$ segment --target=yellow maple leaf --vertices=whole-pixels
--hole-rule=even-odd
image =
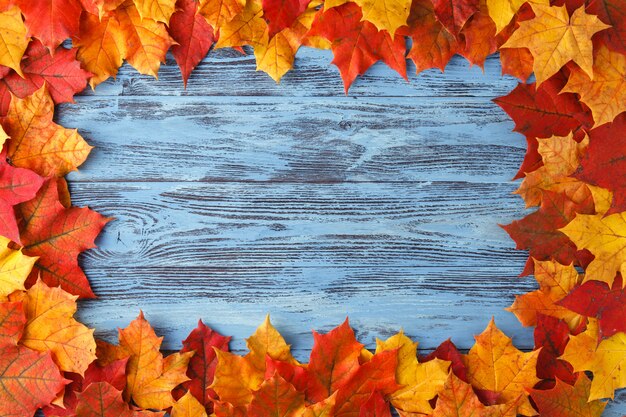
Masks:
[[[577,65],[593,79],[593,47],[591,38],[595,33],[610,27],[594,15],[586,14],[584,5],[575,10],[570,17],[565,6],[558,7],[539,4],[531,4],[535,15],[533,19],[521,22],[519,27],[501,48],[528,48],[535,59],[533,67],[537,82],[537,86],[559,71],[568,61],[574,61]]]
[[[626,211],[606,216],[602,214],[588,215],[577,214],[571,222],[559,230],[569,237],[579,250],[587,249],[596,257],[586,268],[584,281],[593,280],[604,281],[611,287],[617,272],[621,272],[622,276],[626,276]]]
[[[247,346],[250,352],[246,356],[252,366],[264,373],[266,368],[266,357],[268,356],[276,360],[295,364],[297,362],[293,357],[291,353],[290,347],[279,332],[275,328],[271,323],[269,315],[267,315],[262,325],[258,327],[253,335],[246,339]]]
[[[536,375],[536,366],[539,350],[526,353],[520,351],[513,345],[511,339],[496,327],[493,318],[484,332],[475,337],[476,342],[464,359],[468,372],[469,382],[478,389],[493,391],[500,394],[498,402],[506,404],[518,402],[517,413],[527,416],[535,416],[535,411],[529,401],[526,389],[534,386],[539,380]]]
[[[577,67],[571,71],[569,79],[562,92],[570,92],[579,94],[581,100],[591,109],[594,121],[594,127],[613,121],[618,114],[626,110],[626,56],[619,53],[610,51],[606,46],[602,45],[598,48],[594,61],[593,70],[593,80]]]
[[[157,78],[161,63],[165,62],[166,53],[170,46],[175,43],[169,35],[165,26],[162,22],[147,18],[142,19],[132,0],[128,0],[114,11],[119,23],[124,38],[125,46],[125,59],[136,69],[142,74],[151,75]]]
[[[176,0],[133,0],[141,18],[144,19],[149,19],[167,24],[169,24],[170,19],[175,10]]]
[[[237,47],[247,45],[254,47],[260,46],[268,44],[269,40],[268,26],[266,22],[263,18],[263,10],[259,0],[248,0],[242,12],[238,14],[231,20],[220,27],[220,35],[218,40],[215,45],[216,49],[227,47]]]
[[[101,19],[94,15],[85,12],[81,18],[79,34],[72,41],[77,50],[77,58],[82,64],[83,68],[93,74],[89,81],[92,89],[111,76],[115,77],[126,55],[126,42],[117,17],[113,14],[107,14]]]
[[[62,371],[72,372],[83,375],[87,368],[96,358],[96,343],[93,336],[94,330],[88,328],[74,319],[73,317],[77,309],[76,301],[78,297],[70,294],[57,287],[51,288],[40,280],[25,293],[17,293],[11,300],[22,300],[27,321],[20,343],[31,349],[43,352],[51,351],[55,362]]]
[[[419,363],[417,357],[417,344],[401,332],[383,341],[377,339],[376,353],[398,349],[398,363],[396,371],[397,382],[404,387],[390,395],[390,399],[394,407],[405,412],[428,414],[432,413],[433,409],[429,402],[442,389],[447,378],[450,365],[449,361],[436,359],[423,363]]]
[[[188,391],[185,395],[178,400],[176,402],[173,406],[170,415],[173,417],[208,417],[204,406]]]
[[[15,166],[31,169],[42,176],[56,176],[61,177],[74,170],[83,163],[92,149],[78,133],[76,129],[67,129],[53,122],[54,103],[48,92],[45,84],[39,90],[24,99],[12,96],[7,116],[3,120],[3,127],[11,139],[8,143],[7,154]]]
[[[27,35],[28,31],[24,23],[20,10],[17,6],[13,6],[6,10],[0,13],[0,64],[13,69],[22,77],[21,62],[22,58],[30,40]]]
[[[237,15],[242,12],[246,4],[246,0],[200,0],[198,13],[202,15],[213,28],[221,28],[224,24],[229,22]]]
[[[568,295],[570,291],[580,283],[582,278],[573,265],[563,265],[553,260],[545,261],[538,261],[534,259],[534,275],[541,289],[515,297],[515,301],[507,310],[513,312],[524,326],[535,326],[537,322],[537,314],[543,314],[562,319],[569,325],[570,329],[575,329],[582,321],[584,317],[556,304]]]
[[[393,38],[395,32],[398,28],[407,24],[407,20],[409,16],[411,4],[411,0],[354,0],[361,7],[363,15],[362,19],[370,22],[375,25],[378,30],[387,30]]]
[[[38,258],[24,255],[21,250],[14,250],[9,248],[10,240],[0,235],[0,302],[6,301],[9,295],[16,291],[25,290],[24,284]]]
[[[587,329],[582,333],[571,337],[561,358],[571,364],[576,372],[589,371],[593,373],[589,401],[605,398],[614,398],[614,390],[626,387],[626,334],[620,332],[598,343],[599,337],[598,325],[596,319],[590,319]]]
[[[527,3],[527,0],[486,0],[489,15],[495,23],[498,33],[508,25],[519,10],[523,4]],[[530,0],[529,3],[549,5],[549,0]]]
[[[245,406],[251,402],[253,397],[253,392],[260,387],[264,380],[264,372],[256,368],[252,364],[248,358],[239,356],[229,352],[226,352],[216,349],[217,365],[215,372],[214,379],[211,387],[218,395],[221,401],[229,403],[235,406]]]
[[[543,166],[526,174],[524,180],[516,192],[525,200],[527,207],[541,205],[542,191],[547,190],[562,193],[569,197],[574,203],[581,203],[591,197],[591,191],[587,188],[586,184],[575,178],[569,177],[579,168],[580,160],[589,145],[589,139],[587,135],[580,143],[574,140],[572,133],[565,137],[556,136],[538,139],[538,151],[542,158]]]
[[[127,328],[119,330],[119,346],[107,345],[107,350],[112,351],[105,355],[112,359],[128,357],[127,372],[127,383],[124,395],[126,400],[131,400],[141,408],[162,410],[172,406],[174,402],[171,392],[175,387],[189,379],[186,375],[187,367],[190,359],[194,352],[182,353],[176,353],[164,358],[160,351],[162,337],[157,337],[154,331],[141,312],[137,319],[131,322]],[[100,346],[99,352],[104,349]]]

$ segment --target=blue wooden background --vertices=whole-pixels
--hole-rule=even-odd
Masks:
[[[349,316],[361,340],[372,348],[376,337],[384,338],[401,328],[428,350],[450,337],[462,349],[468,349],[491,318],[523,349],[532,349],[532,330],[523,328],[512,314],[503,310],[519,295],[536,287],[532,277],[518,278],[526,258],[499,226],[525,215],[523,200],[512,194],[517,185],[510,181],[522,161],[526,145],[522,136],[511,132],[514,124],[490,99],[509,93],[518,81],[501,75],[497,57],[488,58],[484,72],[456,57],[443,75],[435,69],[405,81],[383,65],[376,65],[345,94],[330,52],[302,49],[295,67],[279,85],[255,69],[254,58],[231,51],[214,51],[193,74],[186,91],[172,59],[161,69],[159,81],[139,75],[126,65],[117,78],[77,98],[77,105],[61,105],[57,120],[66,127],[76,127],[95,148],[85,166],[69,177],[74,204],[86,205],[117,219],[108,226],[98,242],[99,246],[81,259],[99,300],[81,302],[80,318],[108,340],[116,340],[116,327],[125,327],[142,309],[160,334],[165,335],[164,349],[177,349],[199,318],[222,333],[235,336],[231,347],[243,351],[245,340],[268,312],[299,358],[305,359],[312,344],[311,328],[326,332]],[[618,416],[626,411],[624,399],[605,414]]]

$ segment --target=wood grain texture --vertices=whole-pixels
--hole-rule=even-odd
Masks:
[[[199,317],[219,331],[234,336],[233,349],[243,351],[245,340],[267,313],[293,347],[297,357],[304,360],[312,344],[311,329],[327,331],[348,316],[362,341],[372,348],[375,337],[386,337],[401,327],[420,342],[420,349],[430,349],[449,337],[460,347],[467,350],[492,316],[522,349],[532,349],[532,330],[522,328],[513,315],[503,310],[517,295],[535,288],[532,278],[518,278],[526,258],[498,225],[525,215],[522,199],[511,194],[517,185],[509,181],[521,163],[525,148],[523,136],[512,133],[513,123],[490,99],[507,93],[517,84],[513,78],[501,77],[497,57],[488,58],[484,73],[459,58],[452,61],[444,75],[433,69],[406,82],[382,65],[377,65],[345,95],[330,53],[305,49],[298,56],[296,71],[290,72],[279,86],[255,69],[253,58],[231,51],[217,51],[203,61],[184,91],[178,70],[170,58],[156,80],[138,75],[126,65],[117,78],[77,98],[77,104],[61,105],[56,119],[66,127],[76,127],[96,149],[81,170],[69,176],[74,203],[91,207],[117,219],[108,226],[98,242],[101,247],[82,256],[82,263],[100,299],[82,302],[79,316],[103,337],[114,341],[117,327],[125,327],[142,309],[164,339],[165,349],[177,349]],[[626,411],[625,399],[614,402],[606,416],[617,416]]]

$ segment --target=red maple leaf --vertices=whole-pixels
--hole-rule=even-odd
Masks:
[[[23,307],[22,302],[4,302],[0,304],[0,346],[12,345],[16,345],[21,337],[26,323],[26,318]]]
[[[339,6],[317,13],[308,35],[323,36],[331,42],[331,46],[334,56],[332,63],[338,67],[343,81],[346,93],[357,76],[363,74],[376,62],[380,60],[384,62],[406,79],[406,42],[404,36],[398,33],[392,38],[387,31],[379,31],[372,23],[362,20],[361,8],[355,3],[349,2]]]
[[[263,16],[268,23],[269,37],[270,39],[277,33],[286,28],[291,27],[296,20],[306,9],[311,0],[262,0]]]
[[[590,317],[594,317],[598,319],[601,338],[607,338],[619,332],[626,332],[626,300],[626,292],[622,286],[622,278],[619,274],[610,288],[606,282],[591,280],[586,282],[572,290],[559,304],[574,312]]]
[[[33,199],[43,183],[44,179],[34,172],[27,169],[20,168],[16,168],[7,163],[6,150],[0,151],[0,235],[7,237],[17,243],[21,243],[19,233],[16,217],[13,207],[18,204]]]
[[[435,15],[440,22],[446,27],[448,31],[454,35],[457,35],[471,16],[475,13],[479,11],[480,4],[479,0],[432,0],[434,7]]]
[[[181,71],[184,84],[186,88],[188,79],[192,71],[207,54],[215,41],[213,28],[209,25],[204,17],[197,13],[198,3],[194,0],[178,0],[176,5],[177,11],[172,15],[168,30],[170,35],[178,44],[171,47],[171,51]]]
[[[390,407],[384,396],[378,391],[374,391],[370,396],[367,401],[365,401],[361,407],[359,417],[392,417]]]
[[[616,117],[612,123],[605,124],[589,132],[589,145],[586,153],[581,161],[581,167],[575,176],[585,182],[611,190],[614,194],[611,208],[607,214],[626,211],[626,113],[622,113]]]
[[[52,52],[65,40],[78,33],[80,16],[83,9],[79,0],[16,0],[17,4],[25,17],[25,23],[29,31],[30,35],[38,39]]]
[[[626,0],[595,0],[590,2],[586,12],[592,14],[596,14],[603,21],[612,27],[600,32],[596,35],[596,39],[604,44],[611,49],[622,54],[626,54]]]
[[[467,368],[463,360],[462,355],[454,343],[449,339],[439,345],[434,351],[427,355],[420,358],[420,362],[426,362],[436,358],[443,360],[450,361],[451,363],[451,368],[455,375],[465,382],[468,382],[467,373]]]
[[[554,317],[539,314],[537,318],[537,325],[534,331],[535,350],[542,348],[538,356],[537,367],[537,376],[543,380],[552,380],[549,385],[553,385],[553,380],[557,378],[570,384],[574,384],[576,380],[576,375],[573,371],[573,367],[567,362],[558,358],[564,353],[565,347],[569,341],[570,330],[567,323]],[[541,388],[548,388],[544,383]]]
[[[26,284],[31,285],[35,283],[38,276],[49,286],[61,286],[64,290],[84,298],[95,298],[84,273],[78,264],[78,255],[85,250],[95,247],[94,240],[106,223],[110,220],[87,208],[65,208],[59,201],[57,182],[53,179],[49,179],[42,186],[35,198],[16,207],[21,241],[24,246],[23,253],[39,257]]]

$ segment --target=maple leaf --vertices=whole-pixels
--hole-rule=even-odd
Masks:
[[[122,417],[133,417],[133,412],[129,409],[128,404],[122,399],[122,392],[107,382],[98,382],[90,384],[84,391],[77,394],[77,402],[75,414],[78,417],[107,417],[111,416]]]
[[[87,298],[94,297],[86,277],[78,264],[78,255],[85,250],[95,247],[94,240],[106,223],[110,220],[87,208],[66,208],[58,201],[58,190],[55,181],[51,179],[46,181],[34,199],[16,206],[16,212],[19,222],[21,239],[24,246],[23,252],[28,255],[39,257],[27,283],[33,284],[39,275],[48,286],[55,286],[59,285],[65,290],[73,294]]]
[[[615,389],[626,387],[626,357],[623,353],[626,349],[626,334],[620,332],[598,343],[599,333],[597,322],[591,318],[585,332],[570,337],[570,341],[566,347],[562,358],[571,364],[576,372],[589,371],[593,373],[593,378],[589,395],[588,402],[603,398],[614,398]]]
[[[622,287],[622,277],[614,281],[611,288],[604,282],[592,280],[588,281],[572,290],[559,304],[568,309],[577,313],[590,317],[594,317],[598,319],[600,334],[601,338],[609,337],[618,332],[626,332],[626,324],[623,319],[626,312],[626,293]]]
[[[581,142],[575,141],[571,132],[567,137],[554,136],[543,139],[538,139],[538,152],[541,156],[543,165],[534,171],[527,173],[521,185],[515,193],[521,195],[525,202],[527,207],[539,205],[541,201],[542,193],[547,190],[562,193],[575,203],[583,203],[591,197],[591,191],[580,180],[570,177],[578,168],[582,157],[590,141],[586,135]]]
[[[246,407],[251,401],[253,397],[253,391],[259,388],[264,380],[264,374],[252,365],[249,359],[227,352],[219,350],[215,350],[218,362],[217,366],[215,370],[214,381],[210,387],[216,392],[222,402],[228,403],[235,408],[240,407]],[[223,411],[219,413],[217,407],[214,412],[219,415],[226,413]]]
[[[362,19],[374,24],[379,31],[385,30],[393,37],[397,29],[407,24],[407,20],[411,10],[412,0],[356,0],[355,2],[360,6],[363,14]]]
[[[532,66],[533,60],[532,56],[527,48],[506,48],[504,49],[499,49],[499,52],[502,69],[502,75],[506,74],[511,75],[519,79],[524,83],[529,79],[533,71]]]
[[[170,22],[170,19],[176,8],[176,0],[133,0],[135,6],[141,19],[148,19],[167,24]]]
[[[336,391],[350,379],[359,369],[359,358],[363,345],[356,340],[354,333],[347,320],[342,324],[324,335],[313,331],[314,344],[311,351],[309,363],[307,369],[309,376],[307,392],[307,397],[314,402],[322,401]]]
[[[86,12],[81,20],[79,32],[73,39],[74,46],[77,50],[77,58],[86,70],[93,74],[89,82],[92,89],[110,77],[116,75],[126,55],[126,43],[123,31],[115,14],[106,14],[102,18]]]
[[[246,0],[199,0],[199,9],[198,13],[202,15],[213,28],[222,28],[226,23],[231,21],[236,16],[241,13],[246,5]]]
[[[23,254],[21,250],[14,250],[9,248],[10,240],[0,235],[0,301],[6,300],[9,295],[16,291],[26,290],[24,284],[30,273],[37,259],[36,257],[30,257]]]
[[[359,417],[392,417],[391,411],[388,403],[384,397],[376,390],[361,407],[359,414]]]
[[[374,355],[370,360],[362,365],[341,385],[337,391],[336,401],[334,411],[334,417],[358,417],[362,406],[374,392],[378,392],[384,396],[388,396],[397,391],[401,386],[397,384],[395,374],[398,363],[398,358],[397,351],[384,351]]]
[[[562,229],[576,217],[580,217],[580,213],[594,213],[594,202],[591,196],[585,201],[580,203],[575,203],[562,194],[549,191],[543,191],[541,205],[539,209],[520,220],[514,221],[508,225],[502,226],[515,242],[517,249],[528,249],[530,257],[540,260],[546,260],[551,258],[562,264],[569,264],[577,259],[577,248],[582,249],[581,245],[577,245],[570,240],[571,236]]]
[[[608,29],[599,33],[597,37],[601,44],[604,44],[612,50],[626,55],[626,0],[596,0],[588,3],[588,11],[592,14],[596,14],[604,22],[612,26]]]
[[[480,0],[431,0],[434,6],[434,12],[436,17],[452,35],[457,35],[471,16],[479,10]]]
[[[485,3],[481,2],[480,8],[466,23],[461,32],[462,36],[465,41],[465,47],[458,52],[463,56],[473,65],[477,65],[482,68],[487,57],[497,50],[496,33],[496,28],[494,23],[487,11]]]
[[[486,0],[489,15],[492,19],[496,26],[498,33],[508,26],[511,21],[520,9],[528,0]],[[549,5],[549,0],[530,0],[529,3]]]
[[[392,350],[397,350],[398,364],[396,372],[396,381],[403,387],[391,395],[390,399],[395,408],[405,412],[427,414],[431,414],[433,410],[429,402],[436,396],[439,390],[443,387],[449,372],[450,362],[437,359],[433,359],[424,363],[419,363],[417,359],[417,343],[412,342],[402,331],[385,341],[377,340],[376,353]]]
[[[258,0],[248,0],[242,11],[226,23],[222,24],[219,28],[219,37],[215,45],[216,49],[227,47],[238,47],[246,45],[255,47],[269,43],[269,38],[267,24],[262,17],[263,11],[261,4]]]
[[[212,411],[212,398],[215,398],[216,394],[210,387],[213,382],[217,363],[217,357],[215,349],[224,351],[228,351],[228,345],[230,341],[231,337],[224,337],[207,326],[200,320],[198,325],[183,342],[183,347],[180,353],[194,352],[188,364],[187,375],[190,380],[183,383],[181,387],[183,390],[188,390],[203,406],[207,407],[209,411]],[[176,392],[181,393],[177,388]]]
[[[80,15],[83,9],[79,0],[15,0],[25,18],[25,23],[29,31],[30,35],[38,39],[52,52],[55,50],[58,45],[71,36],[78,32]]]
[[[290,345],[288,345],[282,336],[271,323],[269,315],[267,315],[262,325],[258,327],[253,335],[246,339],[247,346],[250,352],[245,356],[255,368],[264,373],[266,368],[266,359],[268,356],[272,359],[289,363],[297,363],[291,354]]]
[[[469,382],[478,389],[493,391],[500,394],[498,403],[513,403],[520,400],[517,411],[521,415],[531,416],[535,414],[534,410],[528,400],[526,389],[534,386],[539,380],[536,375],[536,365],[539,351],[524,353],[515,348],[510,339],[496,327],[493,318],[484,332],[475,337],[476,343],[470,350],[465,359],[468,370]]]
[[[19,236],[19,232],[13,206],[33,198],[43,183],[43,178],[30,170],[13,167],[6,162],[6,151],[0,152],[0,236],[3,236],[17,243],[21,243]]]
[[[201,60],[206,56],[214,41],[214,34],[213,29],[207,22],[203,16],[197,13],[198,5],[195,0],[178,0],[177,5],[177,10],[171,17],[169,28],[169,33],[176,44],[171,47],[171,51],[180,69],[185,87],[191,73]]]
[[[576,377],[570,364],[559,358],[563,353],[570,336],[570,329],[567,323],[554,317],[546,316],[540,314],[537,319],[537,324],[534,331],[535,350],[539,350],[537,365],[537,377],[543,380],[553,380],[558,379],[570,384],[574,384]]]
[[[205,408],[194,396],[191,392],[187,392],[185,395],[178,400],[176,402],[173,406],[170,415],[173,417],[207,417],[207,414]]]
[[[77,298],[57,287],[51,288],[41,281],[37,281],[26,293],[18,293],[10,299],[22,301],[25,314],[27,320],[20,343],[31,349],[42,352],[52,351],[54,361],[62,371],[72,372],[83,376],[89,365],[96,359],[96,345],[93,335],[94,330],[88,328],[73,318],[77,308],[76,303]]]
[[[401,29],[401,34],[408,36],[412,39],[412,45],[407,57],[413,61],[416,67],[416,73],[431,68],[438,68],[443,72],[450,59],[459,51],[460,46],[456,37],[451,34],[439,21],[435,19],[433,5],[430,0],[415,0],[412,4],[407,29]]]
[[[83,91],[91,74],[80,67],[80,62],[76,60],[76,49],[66,49],[60,46],[53,55],[37,40],[30,43],[22,63],[23,77],[15,73],[11,73],[2,79],[2,87],[7,89],[12,94],[22,99],[30,96],[46,84],[50,94],[55,103],[74,102],[73,98],[76,93]]]
[[[255,391],[247,410],[248,417],[265,417],[270,416],[293,417],[299,417],[302,413],[305,407],[305,397],[303,393],[297,391],[293,385],[286,381],[279,375],[276,374],[263,382],[257,391]]]
[[[33,416],[37,409],[52,402],[63,388],[67,381],[62,377],[49,352],[43,353],[37,352],[22,346],[6,345],[0,347],[0,399],[0,415],[7,416]]]
[[[548,390],[531,390],[531,395],[539,410],[542,415],[557,417],[568,417],[574,415],[582,417],[600,417],[604,410],[606,403],[598,400],[589,402],[588,399],[591,387],[591,382],[585,374],[581,373],[573,386],[562,382],[557,379],[555,388]]]
[[[128,357],[127,374],[127,383],[124,395],[125,400],[131,400],[141,408],[161,410],[171,407],[175,402],[171,392],[178,385],[188,380],[186,373],[188,364],[193,352],[181,353],[176,353],[164,358],[159,349],[162,342],[162,337],[157,337],[154,331],[142,313],[124,329],[119,329],[119,346],[108,346],[109,352],[103,356],[112,356],[116,359],[123,357]]]
[[[267,380],[276,374],[280,376],[295,387],[297,391],[305,392],[307,388],[307,383],[308,375],[306,371],[306,367],[298,363],[285,362],[273,359],[269,355],[266,359],[265,379]]]
[[[22,75],[20,64],[29,42],[27,35],[27,30],[24,24],[19,7],[14,6],[4,11],[0,12],[0,65],[6,66],[15,70],[18,74]]]
[[[53,122],[54,104],[44,85],[32,95],[24,99],[13,97],[7,115],[2,121],[2,125],[11,139],[8,143],[7,154],[13,165],[30,169],[43,176],[63,176],[84,162],[92,148],[84,140],[78,133],[76,129],[67,129]]]
[[[536,326],[539,315],[545,315],[565,320],[568,324],[570,329],[576,329],[580,324],[583,318],[562,306],[559,302],[567,296],[580,282],[582,278],[572,264],[566,266],[552,260],[546,261],[538,261],[533,259],[534,263],[534,275],[541,289],[516,297],[514,303],[505,310],[513,312],[524,326]]]
[[[596,127],[613,121],[618,114],[626,110],[626,77],[626,56],[616,52],[612,52],[604,46],[600,46],[596,53],[593,66],[594,75],[593,80],[585,73],[575,66],[570,73],[569,81],[561,91],[579,94],[580,100],[590,107]]]
[[[377,61],[381,60],[406,79],[406,63],[405,58],[406,46],[404,36],[397,34],[393,37],[385,31],[378,31],[374,25],[367,21],[362,21],[363,16],[360,8],[354,3],[350,2],[324,11],[317,14],[308,35],[323,37],[330,41],[334,57],[332,63],[338,67],[343,81],[346,93],[357,76],[363,74]]]
[[[593,215],[578,214],[573,220],[559,230],[569,237],[579,249],[587,249],[596,257],[586,268],[584,282],[595,280],[605,282],[612,287],[617,272],[621,272],[622,276],[626,276],[626,212],[605,216],[601,214]]]
[[[437,358],[445,361],[450,362],[450,368],[454,373],[456,375],[464,381],[467,381],[467,370],[465,364],[464,364],[462,355],[454,343],[449,339],[442,343],[432,352],[424,357],[420,358],[420,362],[427,362]]]
[[[174,42],[169,35],[164,24],[159,21],[153,20],[147,17],[142,19],[132,0],[128,0],[115,10],[115,15],[118,19],[125,47],[125,59],[136,69],[142,74],[153,75],[156,79],[161,62],[165,62],[166,52]]]
[[[269,33],[269,39],[284,29],[290,27],[307,8],[307,7],[311,0],[261,0],[262,2],[263,17],[267,22]]]
[[[587,14],[584,7],[577,8],[570,17],[565,6],[558,7],[531,3],[535,17],[530,20],[520,22],[520,26],[501,48],[516,48],[525,47],[529,49],[534,58],[533,70],[539,85],[556,73],[571,60],[578,64],[581,69],[593,79],[593,47],[591,39],[592,35],[609,27],[601,21],[594,15]]]
[[[622,155],[626,153],[626,114],[621,114],[611,123],[606,124],[594,129],[589,132],[590,142],[586,153],[581,162],[581,166],[575,176],[584,182],[605,188],[613,192],[613,200],[609,214],[626,211],[626,183],[623,179],[626,174],[626,160],[622,158],[616,158],[615,155]]]
[[[24,326],[26,322],[26,319],[22,303],[20,302],[2,302],[0,305],[0,347],[9,346],[16,346],[23,333]]]

